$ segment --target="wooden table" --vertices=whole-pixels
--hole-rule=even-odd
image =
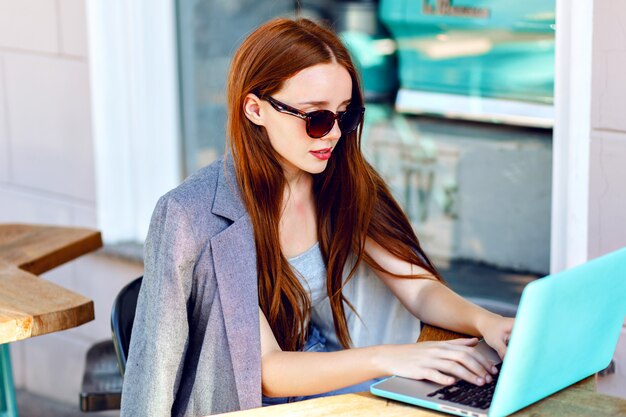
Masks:
[[[91,300],[48,281],[40,279],[38,275],[103,246],[99,231],[85,229],[15,224],[0,225],[0,387],[4,395],[0,395],[0,416],[17,416],[14,390],[8,343],[28,338],[71,328],[81,325],[94,319],[94,306]]]
[[[300,402],[260,408],[224,414],[220,416],[237,417],[318,417],[322,416],[347,417],[426,417],[448,416],[446,414],[374,396],[368,392],[317,398]],[[562,416],[573,417],[626,417],[626,400],[595,393],[595,377],[592,376],[578,383],[552,395],[512,415],[526,417]],[[452,338],[464,336],[426,325],[420,335],[419,341],[448,340]]]

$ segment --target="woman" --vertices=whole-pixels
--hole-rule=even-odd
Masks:
[[[478,384],[489,382],[497,370],[473,348],[478,339],[352,347],[349,320],[351,305],[343,291],[365,266],[390,290],[412,315],[428,323],[473,335],[480,335],[503,356],[513,320],[494,315],[462,299],[446,287],[421,247],[408,221],[379,176],[364,159],[358,145],[364,108],[358,77],[346,49],[333,33],[307,20],[274,19],[257,29],[244,41],[233,59],[228,82],[228,132],[231,155],[197,172],[159,200],[155,209],[145,247],[145,273],[138,304],[124,383],[122,415],[202,415],[254,407],[295,398],[364,389],[361,383],[394,374],[448,384],[459,378]]]

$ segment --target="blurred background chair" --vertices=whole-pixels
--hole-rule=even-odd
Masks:
[[[120,372],[123,378],[125,370],[133,324],[134,320],[138,296],[140,290],[143,277],[139,277],[123,288],[119,293],[114,303],[111,316],[111,320],[113,343],[115,350]]]
[[[111,316],[112,340],[107,340],[94,344],[87,353],[81,392],[79,396],[80,409],[84,412],[115,410],[120,408],[123,379],[138,296],[142,280],[140,276],[120,290],[113,304]]]

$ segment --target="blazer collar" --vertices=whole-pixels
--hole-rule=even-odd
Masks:
[[[231,155],[227,155],[218,161],[219,166],[218,169],[219,173],[217,187],[212,208],[212,213],[226,218],[232,221],[236,221],[244,215],[246,211],[237,180],[235,167],[233,159]]]

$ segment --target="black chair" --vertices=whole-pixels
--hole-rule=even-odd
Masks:
[[[92,346],[87,353],[85,371],[79,401],[81,411],[85,412],[111,410],[120,409],[123,378],[125,369],[133,323],[135,314],[137,299],[143,277],[139,277],[120,290],[113,304],[111,316],[112,339],[99,342]]]
[[[139,277],[124,287],[119,293],[114,302],[111,317],[112,337],[117,357],[120,372],[123,378],[125,371],[131,336],[138,296],[140,290],[143,277]]]

